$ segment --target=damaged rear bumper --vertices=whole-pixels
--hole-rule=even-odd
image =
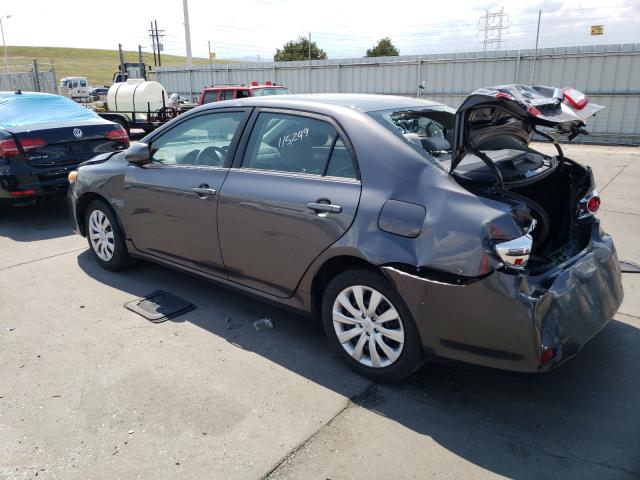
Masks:
[[[533,277],[526,273],[515,274],[498,271],[471,283],[454,284],[431,280],[407,273],[393,267],[383,267],[383,271],[394,284],[411,311],[421,335],[425,355],[443,357],[491,367],[524,372],[537,372],[551,369],[575,355],[585,343],[598,333],[615,314],[624,298],[617,255],[611,237],[600,230],[599,221],[593,224],[589,244],[580,254],[544,274]],[[554,354],[543,357],[543,351],[550,349]]]

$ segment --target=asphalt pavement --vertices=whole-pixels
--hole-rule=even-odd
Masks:
[[[571,362],[544,375],[523,375],[463,365],[428,364],[403,383],[379,386],[354,374],[340,362],[325,341],[320,326],[293,313],[166,267],[141,262],[125,272],[108,272],[99,268],[89,255],[86,240],[72,234],[63,198],[37,206],[0,210],[0,479],[162,479],[281,478],[306,479],[487,478],[640,479],[640,274],[622,274],[626,297],[618,315]],[[621,260],[640,261],[640,147],[566,146],[567,156],[593,166],[603,203],[600,215],[604,228],[614,236]],[[194,303],[197,309],[165,323],[154,324],[123,308],[124,303],[162,288]],[[266,316],[274,321],[275,328],[257,331],[252,323]]]

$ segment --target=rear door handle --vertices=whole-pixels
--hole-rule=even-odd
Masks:
[[[308,208],[317,212],[340,213],[342,212],[342,206],[326,203],[321,203],[311,202],[306,204]]]
[[[209,196],[214,195],[217,193],[215,189],[213,189],[205,187],[196,187],[191,190],[202,198]]]

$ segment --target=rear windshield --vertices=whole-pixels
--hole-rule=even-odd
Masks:
[[[440,166],[440,162],[450,160],[454,125],[455,109],[442,105],[423,108],[415,108],[397,109],[369,112],[371,116],[383,126],[401,138],[427,159]]]
[[[286,94],[290,94],[290,91],[286,88],[256,88],[252,90],[254,96],[262,96],[273,95]]]
[[[0,126],[5,128],[53,122],[72,121],[99,120],[98,115],[68,98],[56,95],[38,94],[27,94],[21,95],[8,94],[0,96]]]

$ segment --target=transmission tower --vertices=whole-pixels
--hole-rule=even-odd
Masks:
[[[505,42],[505,36],[504,34],[508,27],[506,25],[506,19],[507,15],[504,12],[504,7],[498,12],[493,12],[485,11],[485,15],[480,18],[480,31],[483,35],[483,39],[482,43],[484,52],[488,50],[501,50],[503,45]]]

